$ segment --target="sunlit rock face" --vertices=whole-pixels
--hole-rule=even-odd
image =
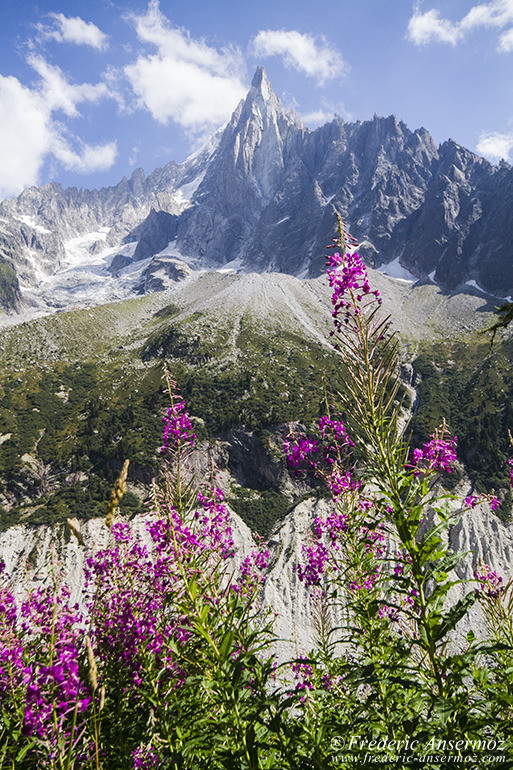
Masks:
[[[328,501],[310,499],[302,502],[278,524],[268,540],[269,563],[257,602],[257,621],[273,620],[276,637],[274,649],[280,661],[305,654],[317,644],[321,625],[336,628],[343,622],[340,608],[332,607],[326,611],[320,590],[305,587],[298,575],[297,564],[304,562],[303,547],[311,542],[315,517],[326,515],[330,505]],[[106,544],[108,535],[103,518],[84,522],[81,528],[84,542],[83,546],[64,528],[14,526],[0,534],[0,559],[4,560],[18,600],[25,595],[29,581],[34,585],[44,585],[60,574],[71,590],[70,602],[84,606],[84,570],[87,558]],[[472,580],[474,571],[485,564],[502,576],[505,583],[513,577],[513,532],[483,505],[464,514],[447,532],[447,541],[451,549],[465,553],[455,573],[465,581]],[[233,570],[257,547],[250,531],[237,514],[232,514],[231,523],[236,552],[233,562]],[[462,641],[470,629],[478,638],[482,638],[486,632],[479,604],[475,604],[459,624],[455,639]],[[131,523],[134,537],[151,544],[146,525],[148,517],[138,516]],[[453,603],[475,588],[475,583],[461,583],[450,590],[449,599]]]

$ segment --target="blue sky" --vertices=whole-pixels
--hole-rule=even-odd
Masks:
[[[111,0],[40,0],[2,0],[2,23],[0,31],[0,197],[9,197],[31,185],[57,181],[65,186],[96,187],[114,184],[140,166],[148,173],[171,160],[181,162],[227,119],[247,90],[256,66],[263,64],[278,96],[312,128],[338,113],[347,120],[362,120],[394,113],[413,130],[424,125],[438,143],[450,138],[496,162],[502,157],[513,161],[513,0],[495,0],[483,3],[461,0],[413,2],[409,0],[316,0],[168,0],[118,3]]]

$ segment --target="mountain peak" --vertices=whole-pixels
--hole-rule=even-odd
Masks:
[[[263,65],[260,65],[257,69],[253,78],[250,91],[248,95],[259,95],[265,101],[273,100],[278,101],[271,84],[268,78]]]
[[[250,87],[257,89],[261,89],[264,83],[270,85],[270,83],[267,77],[264,66],[260,64],[256,70]]]

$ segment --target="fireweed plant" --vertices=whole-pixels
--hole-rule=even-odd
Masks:
[[[236,565],[229,513],[213,480],[198,485],[190,463],[195,437],[183,402],[169,382],[170,401],[161,449],[162,474],[154,489],[146,522],[149,544],[136,537],[129,524],[116,518],[116,509],[125,487],[127,463],[110,499],[105,523],[110,533],[105,547],[87,557],[86,617],[68,607],[66,588],[56,583],[44,590],[35,589],[19,608],[6,584],[0,596],[0,768],[139,768],[270,768],[278,766],[267,722],[271,724],[279,710],[272,696],[276,668],[268,650],[273,637],[265,616],[255,623],[256,601],[267,563],[267,551],[254,551]],[[75,523],[69,522],[74,534],[84,543]]]
[[[317,645],[307,654],[277,668],[271,652],[276,640],[268,617],[260,611],[260,593],[269,555],[260,547],[237,562],[229,514],[214,475],[200,481],[194,471],[195,434],[183,400],[168,377],[170,404],[165,417],[160,469],[143,522],[145,537],[116,514],[126,486],[127,462],[107,505],[105,545],[87,553],[86,586],[82,612],[71,601],[57,563],[43,588],[35,583],[22,602],[16,601],[3,565],[0,569],[0,769],[28,768],[119,770],[182,769],[286,770],[372,768],[377,765],[392,768],[512,767],[513,671],[513,586],[482,564],[454,604],[450,590],[460,582],[454,570],[463,554],[450,552],[445,534],[455,519],[456,499],[438,491],[440,474],[449,473],[456,458],[456,440],[443,425],[423,447],[410,451],[405,436],[406,413],[401,402],[396,339],[343,223],[328,262],[328,277],[333,291],[334,345],[339,352],[344,388],[325,397],[326,408],[314,436],[291,435],[284,446],[293,473],[314,473],[326,486],[331,500],[328,514],[316,517],[295,574],[310,590],[316,608]],[[488,637],[479,643],[471,632],[464,639],[457,626],[475,602],[481,609]],[[471,494],[458,509],[472,509],[481,499]],[[71,532],[86,549],[79,527],[70,520]]]
[[[338,238],[333,244],[335,251],[327,258],[329,282],[333,290],[334,344],[339,353],[344,373],[344,389],[326,398],[326,416],[321,417],[317,439],[302,435],[290,436],[284,447],[293,472],[312,471],[326,483],[334,503],[329,515],[315,520],[310,541],[303,546],[304,562],[297,566],[299,579],[316,592],[320,607],[319,646],[303,663],[301,724],[309,731],[311,756],[319,757],[317,766],[374,767],[376,762],[393,768],[451,766],[480,759],[513,768],[512,625],[513,594],[511,584],[504,591],[496,573],[476,574],[477,584],[467,584],[460,600],[451,602],[451,589],[462,582],[453,571],[464,554],[450,551],[443,536],[455,519],[455,496],[438,492],[440,474],[450,472],[456,457],[456,441],[443,425],[422,448],[409,451],[404,432],[404,411],[399,397],[398,344],[388,319],[382,317],[379,292],[371,290],[366,269],[354,249],[341,221]],[[472,632],[463,640],[454,632],[473,604],[479,600],[487,620],[489,641],[477,643]],[[471,495],[458,508],[468,509],[485,500]],[[486,498],[494,510],[498,499]]]

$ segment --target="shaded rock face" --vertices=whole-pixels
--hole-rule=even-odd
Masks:
[[[146,177],[140,168],[113,187],[91,190],[64,189],[56,183],[26,190],[15,199],[0,203],[0,261],[16,273],[1,297],[4,308],[16,309],[25,290],[33,289],[77,259],[68,242],[88,234],[90,260],[104,253],[110,260],[110,275],[117,278],[121,270],[164,252],[173,242],[174,255],[195,268],[223,268],[260,272],[273,271],[312,277],[323,272],[325,246],[331,242],[339,213],[360,243],[362,256],[374,267],[396,260],[420,280],[429,276],[450,291],[473,279],[487,291],[503,297],[513,293],[513,169],[504,161],[496,167],[450,140],[437,148],[426,129],[411,130],[394,116],[347,124],[339,117],[312,132],[293,114],[285,112],[262,67],[258,68],[247,96],[236,109],[229,123],[198,153],[179,165],[173,162]],[[164,282],[140,280],[139,291],[158,291]],[[87,251],[81,256],[84,265],[89,257]]]

